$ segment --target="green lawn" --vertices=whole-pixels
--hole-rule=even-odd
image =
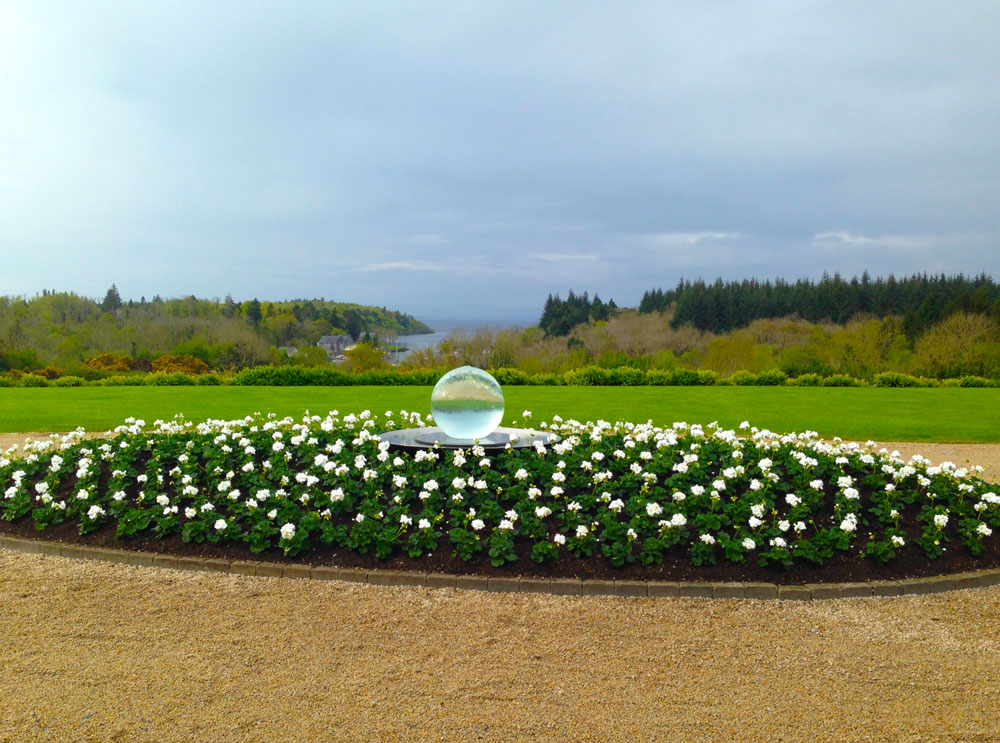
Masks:
[[[535,423],[558,414],[565,418],[646,421],[669,425],[675,421],[707,423],[714,420],[733,428],[746,419],[756,426],[782,432],[812,429],[827,437],[838,436],[853,439],[959,442],[1000,442],[1000,390],[948,388],[909,389],[757,387],[507,387],[505,392],[508,425],[520,419],[522,410],[532,409]],[[256,411],[299,416],[307,409],[321,415],[334,408],[344,412],[370,409],[375,413],[403,409],[429,412],[430,387],[88,387],[80,388],[0,388],[0,432],[67,431],[81,425],[89,430],[107,430],[131,415],[150,421],[180,413],[195,421],[207,418],[236,418]]]

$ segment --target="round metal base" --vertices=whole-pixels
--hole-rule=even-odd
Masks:
[[[387,431],[379,434],[380,439],[390,444],[392,448],[411,450],[435,448],[448,449],[468,449],[477,444],[485,449],[494,451],[505,449],[508,445],[512,448],[520,448],[533,447],[537,441],[546,445],[559,441],[559,435],[537,430],[500,427],[484,438],[477,440],[451,438],[438,427],[423,427]]]

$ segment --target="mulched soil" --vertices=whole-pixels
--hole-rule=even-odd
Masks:
[[[889,580],[956,573],[1000,567],[1000,545],[997,540],[985,540],[983,553],[975,558],[961,544],[951,544],[940,559],[929,561],[916,543],[919,533],[908,535],[909,547],[898,552],[896,558],[883,567],[859,553],[837,553],[822,566],[796,565],[789,569],[774,566],[762,567],[753,562],[740,565],[723,560],[713,566],[694,566],[684,554],[668,554],[661,565],[644,565],[638,562],[618,568],[602,556],[580,559],[569,555],[540,565],[531,559],[531,545],[525,542],[517,546],[517,562],[494,568],[484,550],[468,562],[455,557],[445,541],[434,554],[416,558],[403,554],[384,559],[356,553],[344,548],[320,547],[290,559],[278,548],[254,554],[241,544],[184,543],[178,534],[162,539],[151,534],[116,540],[113,525],[109,524],[94,532],[80,536],[73,522],[51,526],[42,532],[36,530],[29,516],[14,522],[0,521],[0,535],[189,557],[249,560],[279,563],[497,576],[672,581],[750,581],[792,585],[811,583]]]

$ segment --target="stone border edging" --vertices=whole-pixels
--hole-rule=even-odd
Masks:
[[[192,571],[215,572],[253,576],[329,580],[382,585],[416,586],[514,593],[544,593],[556,595],[782,600],[811,600],[927,594],[1000,585],[1000,569],[910,579],[832,584],[782,585],[758,582],[676,582],[621,580],[588,580],[567,578],[493,577],[426,572],[359,569],[209,558],[177,557],[173,555],[84,546],[39,540],[0,537],[0,547],[18,552],[94,560],[137,566],[149,566]]]

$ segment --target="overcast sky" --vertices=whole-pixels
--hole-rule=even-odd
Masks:
[[[0,2],[0,294],[32,295],[48,287],[101,297],[113,281],[125,298],[188,295],[270,299],[316,297],[389,306],[429,319],[456,318],[471,323],[536,322],[547,293],[586,290],[634,307],[644,290],[690,278],[797,277],[925,272],[1000,272],[1000,2],[979,2],[581,2],[133,2]]]

